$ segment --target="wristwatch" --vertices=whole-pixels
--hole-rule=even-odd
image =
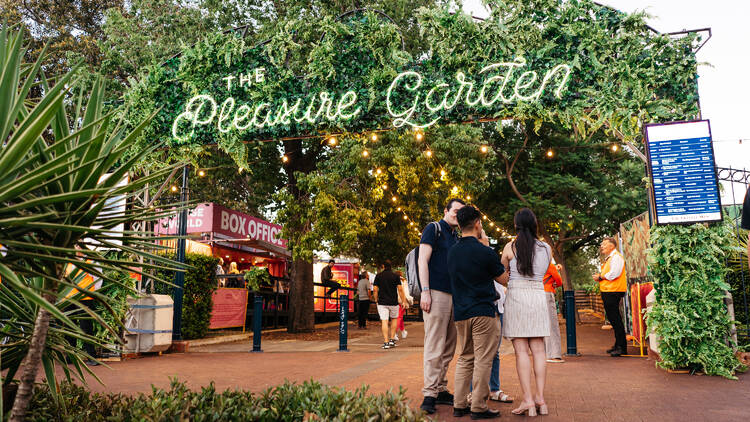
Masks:
[[[426,292],[430,290],[430,288],[428,287],[422,287],[421,290],[421,292]]]

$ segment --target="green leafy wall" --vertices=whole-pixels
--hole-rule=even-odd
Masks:
[[[670,369],[683,368],[731,378],[740,366],[731,346],[729,335],[731,324],[724,301],[725,292],[731,288],[725,280],[728,269],[726,260],[731,252],[732,231],[726,223],[710,224],[652,226],[650,233],[652,247],[649,251],[649,269],[655,281],[656,303],[647,320],[648,327],[660,336],[659,350],[662,360],[658,365]]]

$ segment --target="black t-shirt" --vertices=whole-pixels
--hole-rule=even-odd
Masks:
[[[374,285],[378,287],[378,304],[383,305],[390,305],[388,306],[398,305],[398,293],[397,286],[401,285],[400,277],[391,270],[385,270],[375,276]]]
[[[746,193],[743,205],[742,213],[741,228],[750,230],[750,188]]]
[[[432,251],[428,265],[429,269],[429,283],[430,289],[441,291],[447,293],[452,293],[450,279],[447,267],[447,260],[448,252],[452,246],[456,243],[457,239],[455,232],[446,221],[441,219],[439,222],[441,229],[439,238],[435,225],[431,223],[426,226],[422,233],[420,244],[428,244],[432,246]]]
[[[496,315],[497,308],[495,307],[496,293],[493,279],[504,273],[505,270],[498,255],[493,249],[482,244],[474,237],[465,237],[458,240],[457,244],[451,248],[448,254],[448,269],[451,281],[453,293],[454,321],[459,321],[479,316],[485,316],[492,317]]]

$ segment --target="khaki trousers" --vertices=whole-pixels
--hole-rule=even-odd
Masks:
[[[479,316],[456,322],[458,359],[456,364],[455,377],[455,385],[454,408],[468,408],[467,398],[470,384],[472,387],[472,401],[470,405],[472,412],[482,412],[488,410],[489,383],[493,357],[497,355],[500,336],[500,317]]]
[[[424,342],[423,366],[424,372],[424,385],[422,392],[424,397],[437,397],[438,393],[448,391],[447,384],[447,373],[448,367],[454,355],[456,346],[456,328],[453,317],[453,302],[451,294],[431,289],[431,308],[429,313],[423,313],[425,337]]]
[[[558,319],[558,314],[556,308],[555,294],[551,292],[545,292],[547,299],[548,310],[550,321],[550,336],[544,338],[547,359],[562,358],[562,353],[561,336]]]

